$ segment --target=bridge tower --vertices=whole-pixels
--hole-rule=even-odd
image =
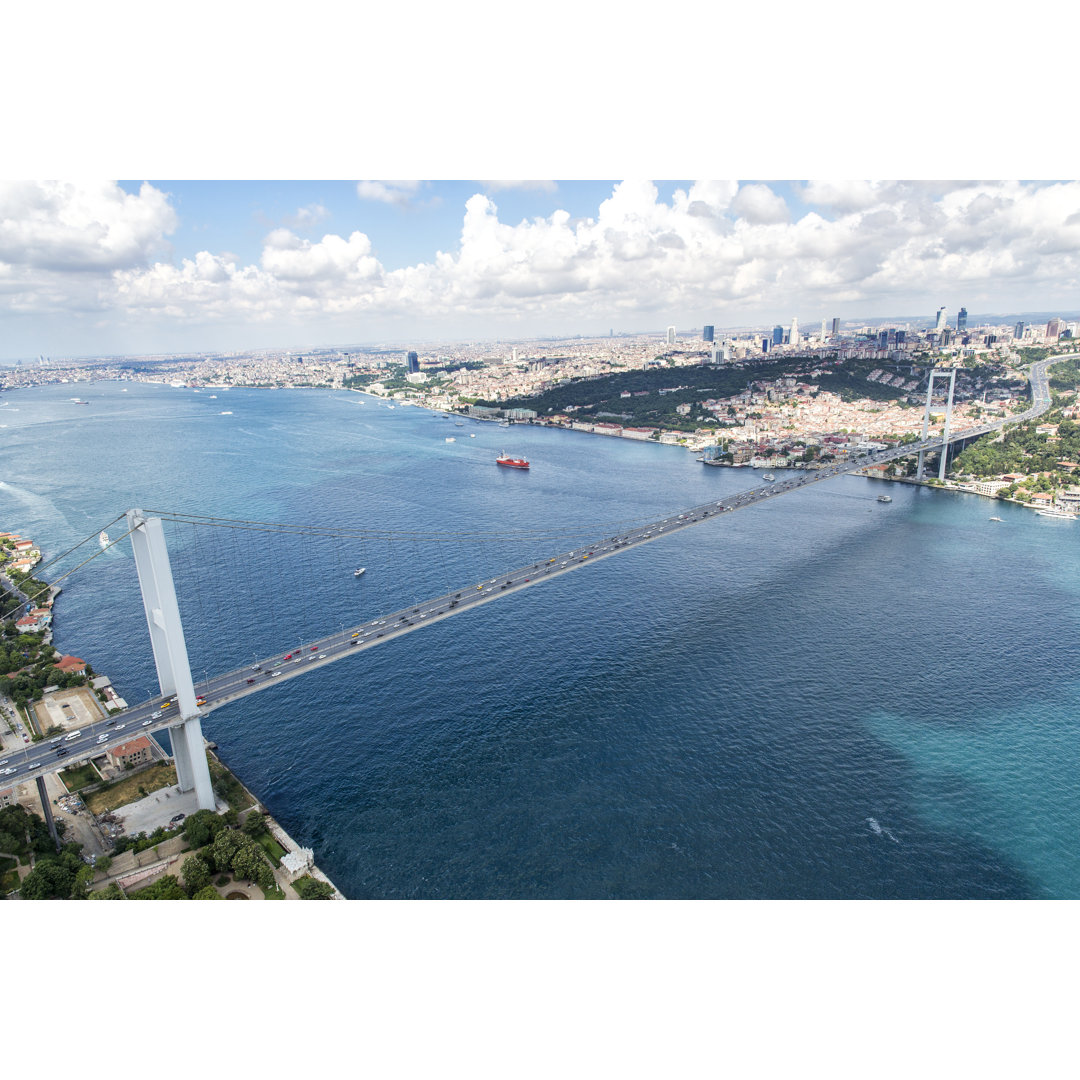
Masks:
[[[950,379],[941,457],[941,463],[939,467],[939,479],[944,480],[944,470],[947,453],[947,442],[951,420],[956,371],[952,369],[950,373]],[[935,375],[944,378],[946,371],[932,368],[930,372],[921,438],[925,442],[928,433],[934,381]],[[924,474],[924,451],[920,450],[918,457],[916,479],[921,480]]]
[[[951,416],[956,374],[955,368],[950,371],[949,391],[948,395],[939,466],[938,481],[944,481],[948,454],[948,444],[951,422]]]
[[[180,791],[195,790],[200,809],[217,809],[201,731],[201,724],[161,519],[147,518],[141,510],[131,509],[126,514],[134,552],[138,577],[152,644],[159,684],[163,695],[175,695],[180,723],[169,726]]]

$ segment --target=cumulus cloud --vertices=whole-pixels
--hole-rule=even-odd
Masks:
[[[167,195],[145,182],[137,195],[128,194],[117,184],[109,182],[78,184],[63,182],[0,182],[0,264],[43,270],[108,270],[136,265],[162,250],[164,238],[176,229],[177,219]]]
[[[512,224],[502,221],[492,192],[474,194],[464,206],[457,244],[411,266],[387,271],[366,233],[326,234],[316,242],[285,226],[268,232],[257,265],[246,265],[224,253],[202,252],[177,264],[151,254],[175,220],[165,199],[145,186],[138,197],[98,192],[94,205],[113,206],[115,214],[71,215],[88,200],[48,193],[55,201],[51,217],[40,191],[10,195],[0,222],[17,222],[0,233],[0,294],[10,311],[53,311],[59,303],[136,318],[294,324],[355,329],[400,316],[435,332],[466,315],[476,325],[569,329],[582,320],[633,319],[635,325],[704,313],[734,323],[777,312],[834,313],[837,305],[883,305],[900,315],[911,308],[895,306],[958,295],[970,306],[985,297],[1009,307],[1016,289],[1035,299],[1043,288],[1063,296],[1080,281],[1080,183],[922,183],[816,182],[800,189],[808,208],[796,216],[768,184],[700,181],[664,200],[652,182],[631,180],[616,184],[591,217],[572,218],[565,210]],[[66,249],[68,270],[23,272],[31,255],[52,267]],[[10,206],[33,206],[31,229]],[[73,236],[65,249],[54,237]],[[72,225],[90,218],[105,225]]]
[[[408,180],[386,181],[363,180],[357,183],[357,196],[362,199],[378,201],[398,205],[406,205],[420,189],[421,185],[419,181]]]
[[[738,217],[752,224],[774,224],[788,221],[790,217],[787,205],[784,200],[765,184],[756,183],[742,186],[731,202],[731,208]]]

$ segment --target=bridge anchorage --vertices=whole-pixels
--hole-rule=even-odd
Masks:
[[[216,804],[201,729],[201,722],[161,519],[147,516],[140,510],[132,509],[126,514],[159,683],[163,696],[168,698],[174,695],[180,723],[168,727],[177,773],[178,786],[182,792],[195,790],[200,809],[215,810]]]

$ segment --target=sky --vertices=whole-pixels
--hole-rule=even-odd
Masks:
[[[1075,309],[1080,293],[1080,182],[613,180],[466,181],[394,180],[212,181],[137,178],[122,181],[0,181],[0,359],[324,345],[483,340],[634,332],[799,321],[805,328],[826,319],[931,315],[940,306],[983,313]]]

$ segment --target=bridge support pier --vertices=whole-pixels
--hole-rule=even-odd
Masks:
[[[169,728],[178,775],[178,783],[182,791],[196,790],[199,809],[217,809],[201,733],[200,718],[162,525],[160,518],[147,518],[141,510],[131,509],[127,514],[140,588],[146,614],[160,687],[163,694],[174,695],[181,723]]]

